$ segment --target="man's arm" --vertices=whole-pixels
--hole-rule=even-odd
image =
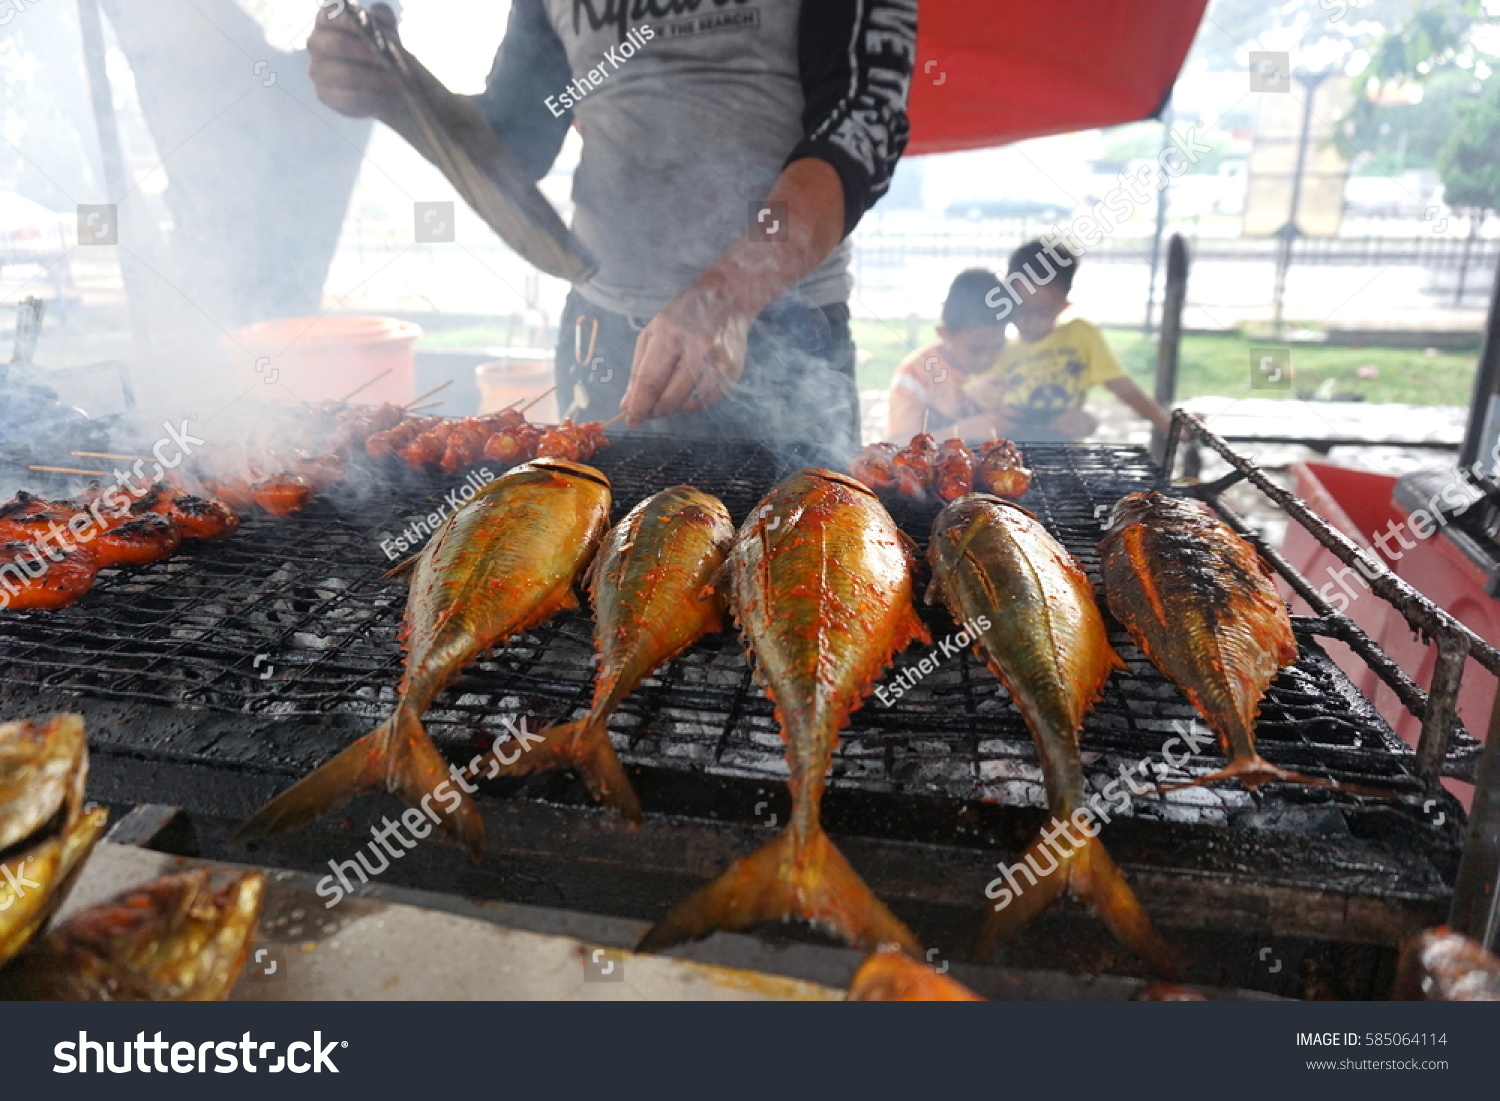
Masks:
[[[567,86],[572,76],[565,49],[550,21],[543,0],[513,0],[506,33],[497,53],[483,93],[476,100],[501,141],[516,155],[535,181],[547,174],[564,140],[573,118],[572,110],[555,104],[555,95]],[[545,101],[554,96],[555,111]]]
[[[1108,381],[1103,384],[1120,400],[1162,432],[1167,433],[1170,428],[1170,416],[1163,408],[1128,377],[1120,377]]]
[[[799,34],[799,67],[804,90],[804,139],[795,146],[766,200],[786,203],[787,235],[775,242],[739,237],[696,281],[677,296],[646,326],[638,340],[628,389],[622,407],[632,425],[667,414],[699,410],[724,398],[742,373],[749,326],[760,311],[786,293],[821,263],[885,190],[908,135],[905,105],[915,53],[916,0],[820,0],[803,4]]]

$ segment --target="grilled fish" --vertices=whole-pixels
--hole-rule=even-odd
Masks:
[[[82,717],[75,714],[60,714],[41,721],[30,720],[0,724],[0,862],[8,872],[0,882],[0,964],[20,951],[65,899],[85,859],[101,835],[108,817],[104,808],[84,809],[84,792],[87,776],[87,750]]]
[[[1040,754],[1050,810],[1056,823],[1073,823],[1082,840],[1066,830],[1067,844],[1057,842],[1059,830],[1045,831],[1028,847],[1018,868],[1031,880],[1025,890],[1012,874],[1010,881],[1020,894],[995,879],[985,893],[1001,900],[987,917],[976,943],[976,959],[986,959],[1004,938],[1047,908],[1066,887],[1096,909],[1114,934],[1156,967],[1173,974],[1176,963],[1101,842],[1074,816],[1097,814],[1087,800],[1077,733],[1112,672],[1124,665],[1108,643],[1105,628],[1086,577],[1076,561],[1029,512],[1015,504],[990,495],[971,495],[946,506],[935,521],[928,552],[935,585],[954,619],[977,629],[978,650],[1024,717]]]
[[[915,939],[905,926],[875,897],[828,838],[820,823],[820,803],[838,734],[892,658],[913,639],[930,639],[912,605],[911,558],[893,521],[870,490],[847,475],[808,469],[781,481],[740,528],[728,557],[728,604],[756,659],[757,673],[773,703],[786,745],[792,817],[784,832],[675,907],[643,939],[640,950],[656,950],[721,929],[740,930],[761,922],[797,917],[833,930],[849,943],[872,949],[891,941],[919,954]]]
[[[241,837],[277,832],[306,823],[357,793],[381,785],[430,814],[433,797],[443,803],[446,828],[478,859],[483,847],[483,824],[475,805],[450,777],[450,770],[422,727],[421,717],[436,696],[477,656],[508,638],[548,620],[559,611],[578,607],[573,587],[591,559],[607,524],[611,500],[608,478],[593,468],[561,460],[544,460],[520,466],[485,486],[465,505],[450,515],[413,562],[403,634],[409,656],[392,718],[260,809],[239,831]]]
[[[107,903],[82,910],[28,948],[0,977],[0,997],[40,1000],[101,1001],[204,1001],[225,999],[242,972],[258,925],[266,881],[264,872],[249,871],[215,892],[207,868],[155,878]]]
[[[1273,780],[1328,785],[1329,781],[1307,778],[1272,765],[1260,757],[1255,747],[1255,724],[1261,698],[1281,668],[1295,662],[1298,652],[1287,608],[1269,579],[1269,570],[1246,541],[1195,503],[1152,492],[1127,495],[1116,504],[1108,532],[1099,545],[1107,606],[1155,666],[1181,688],[1223,744],[1231,760],[1226,768],[1195,781],[1196,785],[1236,777],[1249,788]]]
[[[617,707],[653,670],[707,634],[721,630],[725,622],[724,600],[713,583],[736,533],[727,510],[718,499],[688,486],[675,486],[642,501],[606,536],[594,565],[591,592],[595,613],[599,670],[590,712],[584,719],[543,731],[544,743],[534,745],[514,763],[503,767],[501,774],[517,775],[561,767],[577,767],[593,793],[635,824],[642,818],[639,803],[610,742],[606,723]]]
[[[981,1001],[985,1000],[958,982],[913,959],[899,948],[885,948],[869,955],[852,976],[847,1001]]]

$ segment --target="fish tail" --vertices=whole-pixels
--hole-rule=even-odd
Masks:
[[[235,840],[279,833],[305,824],[333,810],[357,794],[380,787],[400,795],[408,805],[424,809],[441,785],[458,797],[457,805],[445,807],[447,829],[478,861],[483,849],[483,821],[473,803],[454,783],[445,762],[422,725],[418,712],[399,705],[392,717],[258,810],[235,834]],[[451,803],[451,795],[440,799],[445,804]]]
[[[912,934],[870,890],[818,825],[804,831],[791,827],[756,851],[736,861],[723,874],[674,907],[641,940],[637,951],[658,951],[684,941],[700,939],[717,930],[738,931],[765,922],[797,918],[835,932],[849,944],[873,951],[884,944],[895,944],[920,959],[923,952]]]
[[[1093,907],[1114,936],[1168,978],[1176,978],[1180,971],[1174,955],[1159,935],[1126,880],[1097,837],[1084,837],[1082,845],[1070,848],[1054,838],[1051,848],[1038,836],[1011,872],[1021,871],[1027,878],[1027,885],[1010,901],[991,911],[976,940],[974,952],[975,960],[987,960],[1005,939],[1048,908],[1068,886],[1079,900]],[[1032,869],[1051,867],[1051,873],[1033,877]],[[1022,882],[1012,874],[1009,878],[1016,887]],[[1067,848],[1065,856],[1058,849]]]
[[[638,826],[642,819],[640,803],[611,743],[607,727],[608,711],[595,711],[579,721],[554,726],[536,735],[528,736],[526,749],[514,763],[502,766],[499,775],[515,776],[563,768],[573,768],[579,772],[596,799],[619,812],[632,826]]]

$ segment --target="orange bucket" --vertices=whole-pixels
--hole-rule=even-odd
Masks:
[[[479,413],[497,412],[518,402],[529,402],[555,385],[554,354],[549,350],[532,348],[490,349],[501,358],[481,364],[474,369],[480,397]],[[557,393],[553,392],[526,412],[527,420],[538,423],[556,423],[558,419]]]
[[[241,388],[260,381],[265,400],[278,401],[341,399],[354,392],[357,402],[406,404],[415,397],[414,343],[423,334],[419,325],[391,318],[372,316],[326,316],[315,318],[285,318],[260,322],[235,330],[223,341],[233,357],[235,374]]]

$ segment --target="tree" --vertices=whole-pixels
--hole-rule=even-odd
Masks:
[[[1487,35],[1500,25],[1500,4],[1495,0],[1425,0],[1402,21],[1369,44],[1367,63],[1354,79],[1359,98],[1343,121],[1343,131],[1357,153],[1363,153],[1364,170],[1394,173],[1406,168],[1435,168],[1454,135],[1452,124],[1492,82],[1500,60],[1482,48]],[[1413,102],[1391,102],[1391,93],[1419,87],[1421,96]],[[1450,196],[1449,205],[1460,205]]]
[[[1437,156],[1437,166],[1444,185],[1446,203],[1451,207],[1488,211],[1500,209],[1500,78],[1491,77],[1479,99],[1460,106],[1457,122]]]

